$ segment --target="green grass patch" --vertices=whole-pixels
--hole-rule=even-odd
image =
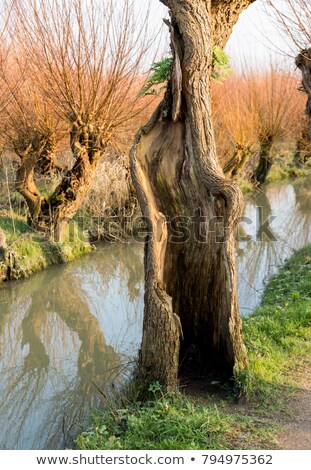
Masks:
[[[307,177],[311,175],[311,162],[306,162],[303,166],[299,167],[294,163],[293,158],[295,150],[295,146],[289,147],[288,151],[281,147],[275,149],[272,155],[273,163],[266,180],[265,185],[281,181],[286,181],[292,179]],[[239,175],[238,173],[237,181],[244,195],[254,192],[254,185],[250,180],[250,173],[253,172],[249,169],[246,171],[242,171]],[[258,163],[257,159],[254,163],[255,167]]]
[[[124,400],[120,398],[110,403],[105,410],[93,414],[91,427],[78,436],[75,442],[75,448],[86,450],[107,449],[127,449],[139,450],[146,449],[177,450],[188,449],[193,450],[255,448],[264,446],[273,443],[275,431],[273,426],[268,426],[259,420],[255,420],[246,416],[230,414],[220,407],[213,403],[203,403],[198,399],[186,396],[180,393],[168,393],[150,401]]]
[[[251,193],[254,191],[254,187],[253,183],[244,176],[239,176],[237,179],[237,181],[243,194],[246,195]]]
[[[287,262],[278,275],[270,281],[265,291],[261,305],[254,314],[243,320],[243,327],[250,363],[249,370],[239,377],[242,386],[250,396],[257,396],[261,402],[272,405],[281,404],[283,395],[282,389],[294,390],[297,377],[292,372],[294,365],[297,369],[311,353],[311,245],[308,245],[293,256]]]
[[[310,163],[306,163],[304,166],[299,167],[294,163],[293,158],[295,151],[295,147],[291,147],[286,151],[281,148],[276,148],[274,152],[273,160],[273,164],[271,169],[268,175],[266,183],[269,183],[295,178],[305,177],[311,174],[311,167]]]
[[[63,243],[55,243],[41,234],[35,231],[28,225],[25,217],[14,215],[14,219],[8,216],[0,216],[0,227],[6,235],[7,243],[17,256],[17,264],[11,275],[12,279],[18,279],[27,277],[34,273],[47,268],[49,266],[70,261],[85,253],[88,253],[92,250],[90,244],[85,242],[82,237],[75,222],[72,222],[68,228]]]
[[[9,244],[17,240],[21,236],[31,233],[31,229],[27,223],[26,217],[19,216],[14,214],[13,219],[9,216],[0,216],[0,227],[5,233],[8,244]]]

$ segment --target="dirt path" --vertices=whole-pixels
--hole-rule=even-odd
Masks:
[[[297,381],[299,385],[299,388],[290,401],[290,408],[292,413],[292,417],[280,423],[284,430],[279,439],[279,445],[280,449],[293,450],[311,450],[311,360],[308,360],[307,366],[302,372],[298,371],[297,376]]]
[[[202,401],[206,400],[207,394],[213,402],[225,403],[224,409],[233,414],[237,414],[251,417],[260,424],[275,425],[281,430],[273,440],[266,439],[264,435],[260,441],[255,437],[249,445],[255,445],[262,449],[297,450],[311,450],[311,359],[304,359],[300,365],[296,365],[294,370],[289,371],[290,376],[295,378],[295,384],[291,387],[285,387],[280,390],[282,400],[286,401],[286,410],[274,411],[269,415],[265,412],[261,414],[258,410],[254,411],[252,402],[239,401],[239,404],[231,404],[225,401],[226,392],[222,398],[217,390],[217,386],[213,388],[210,381],[210,377],[189,381],[185,386],[186,393],[192,396],[202,398]],[[243,439],[239,436],[236,443],[237,446],[244,445]]]

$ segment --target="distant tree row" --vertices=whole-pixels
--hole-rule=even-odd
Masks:
[[[228,176],[233,177],[243,171],[252,157],[253,165],[246,171],[255,184],[262,184],[266,179],[273,163],[273,155],[280,155],[296,148],[295,157],[295,164],[304,164],[311,156],[311,150],[301,145],[298,150],[298,142],[301,142],[301,133],[305,126],[306,117],[304,113],[306,97],[298,89],[300,85],[300,77],[296,74],[295,76],[280,70],[271,65],[269,69],[263,72],[253,71],[233,75],[224,82],[222,86],[213,86],[214,125],[218,150],[224,171]]]
[[[136,18],[131,0],[116,2],[112,0],[20,0],[7,2],[2,14],[1,52],[0,59],[0,131],[1,147],[18,157],[19,161],[16,176],[16,189],[25,198],[29,211],[29,222],[36,228],[54,235],[57,240],[62,238],[69,222],[75,214],[86,195],[94,178],[97,166],[105,154],[112,148],[125,149],[129,143],[128,138],[151,99],[137,97],[142,86],[142,65],[150,46],[146,29],[148,13]],[[50,194],[41,194],[36,181],[36,175],[49,175],[53,172],[60,175],[57,185]],[[67,149],[67,159],[63,157]]]

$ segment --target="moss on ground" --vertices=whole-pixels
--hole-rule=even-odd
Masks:
[[[12,218],[8,215],[0,217],[0,226],[5,234],[8,246],[15,254],[17,263],[11,274],[11,279],[18,279],[27,277],[34,273],[47,268],[49,266],[70,261],[81,255],[91,251],[91,245],[82,241],[75,223],[71,224],[62,243],[56,243],[46,238],[41,234],[32,230],[27,223],[26,218],[21,216],[16,215]],[[1,274],[3,277],[5,268],[4,266],[0,266]]]
[[[237,378],[239,387],[248,398],[246,404],[235,403],[232,393],[228,389],[226,399],[214,395],[204,396],[195,396],[185,393],[162,393],[160,384],[156,383],[149,386],[149,396],[142,399],[139,388],[133,386],[132,390],[109,401],[104,409],[93,413],[90,427],[79,435],[75,442],[75,447],[81,449],[251,449],[277,448],[277,437],[280,430],[278,424],[280,411],[291,412],[286,408],[288,400],[297,387],[297,368],[302,367],[311,350],[311,244],[294,255],[286,264],[277,276],[272,279],[266,289],[261,305],[254,314],[242,321],[249,358],[249,370]]]

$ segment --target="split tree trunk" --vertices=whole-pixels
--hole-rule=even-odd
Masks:
[[[311,48],[301,51],[297,57],[295,62],[297,67],[299,68],[302,74],[302,85],[308,96],[306,107],[306,113],[309,119],[308,132],[308,137],[311,142]]]
[[[203,371],[208,368],[217,369],[230,376],[247,365],[246,352],[243,343],[236,291],[236,279],[234,245],[234,232],[243,208],[242,194],[236,183],[225,178],[217,158],[212,123],[210,84],[212,50],[214,43],[223,46],[241,11],[251,2],[196,0],[161,0],[170,8],[171,14],[170,32],[174,59],[169,86],[164,98],[151,120],[138,134],[131,152],[131,170],[140,205],[148,227],[145,251],[145,309],[143,335],[139,363],[139,376],[149,382],[159,380],[168,388],[175,388],[178,384],[178,374],[181,363]],[[218,14],[222,19],[221,27],[215,19]]]
[[[37,226],[39,217],[41,213],[41,204],[45,198],[41,196],[35,181],[35,173],[39,173],[43,174],[57,170],[59,172],[60,166],[55,157],[54,151],[55,149],[55,141],[52,133],[44,133],[32,128],[26,128],[20,127],[20,133],[14,143],[14,149],[16,153],[20,158],[21,162],[16,174],[15,181],[16,190],[23,196],[27,204],[29,211],[29,216],[28,221],[30,225]]]
[[[28,221],[30,225],[34,225],[36,226],[41,209],[41,198],[39,190],[34,180],[34,175],[37,156],[35,153],[25,152],[25,154],[21,156],[21,163],[16,173],[15,181],[15,185],[16,189],[24,198],[27,204],[29,210],[29,214]]]

